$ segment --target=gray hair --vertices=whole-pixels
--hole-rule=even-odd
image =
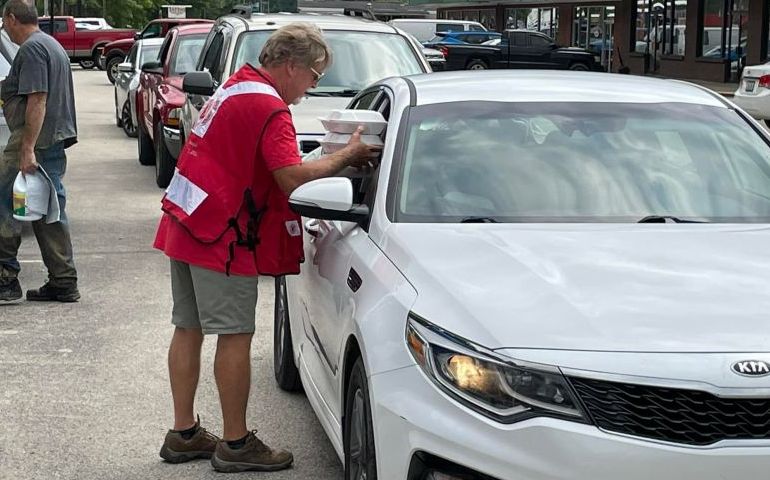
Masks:
[[[11,14],[22,24],[27,25],[38,25],[38,13],[35,4],[33,0],[8,0],[3,9],[3,16],[7,16]]]
[[[287,62],[293,62],[308,67],[314,67],[318,65],[325,69],[332,61],[332,52],[324,38],[321,30],[315,24],[295,22],[278,29],[268,38],[260,54],[259,59],[260,64],[265,67],[272,67],[281,65]]]

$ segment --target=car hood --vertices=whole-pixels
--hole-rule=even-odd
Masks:
[[[312,134],[325,135],[325,130],[318,118],[327,116],[333,109],[345,109],[352,99],[348,97],[316,97],[304,96],[300,104],[290,106],[294,125],[297,134]]]
[[[113,48],[128,49],[132,47],[136,40],[132,38],[124,38],[126,39],[121,39],[113,41],[109,43],[104,46],[104,50],[106,51]]]
[[[520,348],[652,352],[757,352],[770,350],[770,228],[764,226],[666,224],[541,226],[514,224],[393,224],[387,229],[380,246],[419,293],[413,312],[456,334],[490,348]]]

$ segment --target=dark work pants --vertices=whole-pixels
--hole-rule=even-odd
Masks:
[[[45,169],[55,186],[61,211],[61,222],[45,224],[45,218],[31,223],[40,249],[43,261],[48,270],[49,280],[52,286],[66,287],[77,284],[77,273],[74,265],[73,252],[65,209],[66,195],[62,180],[65,174],[67,159],[62,143],[58,143],[46,149],[36,150],[36,161]],[[21,141],[14,134],[0,161],[0,280],[17,277],[20,270],[20,265],[17,259],[18,250],[21,243],[21,222],[12,218],[12,194],[13,184],[19,171],[19,152],[17,147]]]

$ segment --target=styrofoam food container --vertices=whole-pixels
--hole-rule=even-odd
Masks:
[[[327,154],[334,153],[343,148],[347,145],[351,137],[351,134],[327,133],[320,142],[323,149],[323,152]],[[378,135],[361,135],[361,140],[364,144],[382,147],[384,144]]]
[[[363,135],[380,135],[387,125],[387,123],[380,112],[368,110],[334,110],[325,118],[319,118],[325,129],[331,133],[351,134],[355,132],[358,126],[364,126]]]

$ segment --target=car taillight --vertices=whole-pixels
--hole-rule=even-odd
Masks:
[[[770,88],[770,75],[764,75],[759,78],[759,86],[762,87],[766,88]]]
[[[447,47],[443,46],[439,46],[438,49],[446,59],[447,55],[448,57],[449,50]]]

